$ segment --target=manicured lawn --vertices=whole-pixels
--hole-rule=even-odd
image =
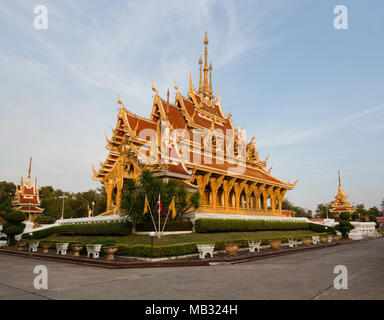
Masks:
[[[222,240],[227,241],[239,239],[264,239],[275,238],[281,236],[293,236],[291,237],[307,235],[310,236],[316,232],[308,230],[295,230],[291,231],[284,230],[280,231],[266,231],[244,232],[203,233],[196,233],[176,235],[166,235],[159,239],[155,236],[154,243],[156,246],[180,243],[203,242],[218,241]],[[52,235],[45,239],[49,240],[72,241],[78,241],[102,239],[116,239],[119,243],[132,245],[137,244],[150,244],[150,237],[147,235],[112,236],[105,237],[97,236],[58,236]]]

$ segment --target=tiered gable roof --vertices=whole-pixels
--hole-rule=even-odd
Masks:
[[[21,180],[20,187],[17,187],[16,189],[14,198],[12,202],[14,210],[18,210],[27,213],[40,213],[44,211],[44,209],[40,208],[41,201],[39,195],[39,190],[37,186],[37,178],[35,178],[34,184],[31,184],[31,164],[32,158],[30,158],[28,177],[25,185],[22,177]]]
[[[338,192],[335,197],[335,201],[331,204],[332,209],[329,211],[337,213],[346,212],[351,212],[349,213],[355,212],[354,205],[347,200],[348,198],[345,194],[341,185],[340,171],[338,172],[339,182]]]
[[[119,97],[118,102],[121,106],[118,114],[116,126],[110,139],[106,138],[109,154],[106,161],[100,163],[100,168],[96,171],[93,167],[94,179],[102,181],[110,174],[117,163],[120,155],[127,154],[127,152],[137,153],[139,148],[149,142],[139,135],[145,129],[149,129],[160,135],[162,123],[168,123],[171,132],[176,129],[183,129],[186,134],[178,139],[178,143],[186,145],[189,152],[187,159],[180,160],[179,152],[174,152],[175,146],[170,146],[169,157],[173,162],[165,164],[161,162],[161,141],[157,140],[158,157],[159,161],[157,170],[162,170],[189,175],[195,170],[215,172],[221,174],[231,172],[231,168],[240,166],[244,168],[238,176],[258,182],[272,184],[287,189],[293,189],[296,183],[285,182],[273,177],[270,173],[271,168],[266,170],[267,160],[260,160],[253,138],[248,143],[243,136],[243,129],[234,128],[230,113],[224,115],[221,104],[220,92],[215,100],[212,88],[212,64],[208,65],[207,57],[208,53],[207,49],[208,39],[206,34],[204,41],[205,47],[205,58],[204,69],[201,57],[199,61],[200,71],[199,89],[194,89],[191,74],[188,95],[183,97],[175,83],[176,96],[172,104],[169,100],[169,89],[167,95],[167,99],[162,99],[152,83],[152,88],[155,93],[152,110],[148,119],[134,114],[125,109]],[[236,155],[230,156],[224,155],[222,161],[218,160],[220,154],[224,154],[224,150],[217,148],[210,154],[196,146],[193,134],[194,130],[203,130],[203,144],[207,139],[230,140],[236,144],[246,146],[244,157],[234,165],[232,160],[236,160]],[[195,163],[193,159],[202,154],[200,163]],[[231,134],[227,134],[227,130],[231,130]]]

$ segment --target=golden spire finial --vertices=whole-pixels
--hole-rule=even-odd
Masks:
[[[202,84],[202,60],[201,55],[198,62],[199,63],[200,71],[199,87],[199,91],[202,91],[202,87],[203,89]]]
[[[216,102],[216,104],[221,106],[221,91],[219,87],[218,96]]]
[[[341,181],[340,174],[340,170],[338,170],[338,174],[339,184],[339,188],[341,185]]]
[[[122,101],[121,101],[119,92],[117,89],[118,102],[123,108],[124,106]]]
[[[205,54],[204,71],[204,91],[207,92],[208,92],[208,57],[208,51],[207,47],[208,43],[207,31],[205,34],[205,38],[204,42],[205,46]]]
[[[209,88],[209,93],[211,98],[213,98],[212,82],[212,63],[210,63],[209,69],[210,73],[210,77]]]
[[[32,157],[30,157],[29,167],[28,174],[27,182],[27,186],[30,187],[30,184],[31,180],[30,182],[31,174],[31,165]]]
[[[29,168],[28,175],[28,179],[30,179],[31,169],[32,156],[31,158],[30,156]]]
[[[192,92],[193,91],[193,87],[192,78],[191,71],[190,73],[190,80],[189,91]]]

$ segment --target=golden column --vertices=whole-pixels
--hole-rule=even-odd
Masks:
[[[236,180],[236,178],[233,178],[229,180],[225,180],[223,181],[224,197],[224,201],[225,211],[228,211],[229,209],[229,198],[230,192],[232,189]]]

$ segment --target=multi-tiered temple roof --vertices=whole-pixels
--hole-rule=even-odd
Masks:
[[[348,201],[348,197],[346,196],[344,192],[341,184],[340,171],[338,173],[339,183],[338,192],[335,198],[335,201],[331,203],[331,205],[332,209],[330,211],[334,213],[338,213],[347,212],[351,213],[355,212],[354,205]]]
[[[244,213],[244,209],[250,214],[282,214],[282,199],[287,191],[293,189],[296,183],[285,182],[271,175],[271,168],[267,169],[267,158],[261,161],[254,142],[254,137],[247,142],[244,129],[234,126],[230,113],[224,114],[221,101],[220,90],[215,100],[212,87],[212,64],[208,65],[208,38],[206,33],[204,41],[205,53],[204,67],[201,56],[199,60],[200,76],[198,89],[194,88],[191,73],[189,77],[189,89],[186,96],[182,95],[175,83],[176,96],[173,104],[169,100],[169,89],[166,99],[162,99],[152,83],[152,88],[155,93],[152,110],[149,118],[144,118],[132,113],[125,108],[123,102],[118,98],[120,109],[117,116],[117,122],[111,138],[106,137],[109,153],[106,160],[100,163],[100,167],[97,171],[93,167],[93,178],[104,183],[108,198],[107,208],[112,212],[119,210],[121,193],[124,178],[135,178],[145,168],[150,169],[156,176],[166,179],[175,179],[186,185],[190,192],[198,190],[203,198],[202,211],[219,213],[223,212]]]
[[[26,213],[29,218],[29,221],[34,222],[40,213],[41,213],[45,210],[39,207],[41,203],[39,195],[39,190],[37,186],[37,176],[35,179],[34,184],[31,184],[31,164],[32,158],[30,158],[29,168],[28,173],[26,184],[24,184],[22,176],[21,179],[20,186],[16,188],[15,194],[14,198],[12,202],[14,210],[18,210]]]

